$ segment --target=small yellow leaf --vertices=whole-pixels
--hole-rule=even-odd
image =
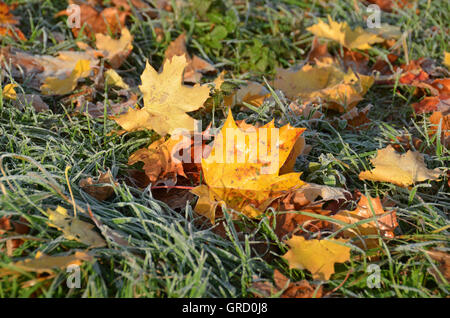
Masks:
[[[129,89],[129,86],[124,82],[122,78],[115,70],[111,69],[110,69],[105,72],[105,82],[110,86],[114,86],[125,89]]]
[[[15,90],[15,88],[19,85],[10,83],[4,86],[2,94],[4,98],[15,100],[17,99],[17,94]]]
[[[243,86],[238,89],[231,95],[225,96],[224,101],[224,105],[228,107],[232,107],[236,105],[243,105],[243,103],[247,103],[253,106],[257,107],[261,106],[265,99],[271,96],[270,92],[266,88],[266,87],[259,83],[250,81],[246,84],[248,85]]]
[[[79,60],[76,65],[71,74],[67,78],[62,79],[55,77],[49,77],[45,79],[44,83],[41,87],[42,93],[46,95],[64,95],[69,93],[73,91],[76,87],[79,79],[89,76],[91,69],[89,60]]]
[[[119,117],[112,118],[127,131],[133,131],[145,129],[152,129],[162,136],[169,134],[173,134],[176,130],[181,129],[192,132],[195,127],[193,118],[186,114],[186,112],[191,112],[201,108],[209,96],[210,90],[209,86],[204,86],[196,85],[192,87],[182,85],[183,77],[183,70],[187,65],[185,56],[174,56],[171,60],[167,60],[164,64],[163,70],[160,74],[147,62],[146,68],[141,76],[142,84],[140,88],[144,98],[144,107],[141,109],[130,109],[129,112]]]
[[[383,42],[384,39],[372,33],[366,31],[359,27],[353,30],[351,28],[346,22],[337,22],[332,20],[330,16],[328,16],[328,24],[321,20],[316,24],[306,29],[318,37],[326,38],[337,42],[348,49],[356,49],[363,50],[370,49],[372,44]]]
[[[429,170],[425,164],[423,155],[418,152],[414,152],[409,149],[407,153],[403,154],[396,153],[393,147],[390,145],[385,148],[378,150],[375,158],[371,159],[371,163],[376,167],[373,170],[360,172],[359,177],[362,180],[369,180],[383,182],[389,182],[402,187],[406,187],[415,183],[427,180],[438,180],[443,173],[439,169]]]
[[[286,242],[291,249],[282,257],[287,260],[290,268],[303,269],[310,271],[314,279],[323,280],[328,280],[334,272],[334,263],[344,263],[350,259],[350,248],[340,244],[338,242],[344,243],[347,241],[343,239],[317,240],[318,239],[306,240],[301,236],[294,236]]]
[[[63,232],[65,238],[69,240],[75,240],[87,245],[91,247],[91,248],[105,246],[106,244],[102,237],[94,231],[93,232],[94,225],[80,220],[77,218],[68,215],[67,210],[59,206],[53,211],[48,209],[47,214],[48,212],[49,220],[48,225],[56,228]]]

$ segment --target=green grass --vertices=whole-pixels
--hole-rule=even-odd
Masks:
[[[287,251],[286,245],[275,237],[269,214],[258,220],[227,221],[228,239],[221,238],[200,223],[189,202],[184,212],[175,212],[163,203],[152,198],[151,191],[141,191],[125,184],[123,177],[129,154],[149,144],[155,136],[149,132],[129,133],[119,136],[106,134],[119,127],[112,121],[71,114],[71,106],[56,98],[46,98],[52,111],[36,114],[31,107],[19,112],[10,102],[0,98],[0,216],[24,217],[32,227],[24,244],[11,256],[0,254],[0,267],[8,267],[11,262],[34,256],[38,252],[54,255],[63,255],[87,248],[83,244],[66,240],[59,231],[46,225],[45,210],[61,205],[71,210],[71,204],[63,197],[69,195],[69,184],[77,206],[91,209],[99,220],[128,240],[129,246],[121,246],[108,238],[108,247],[92,249],[96,261],[82,265],[82,288],[69,289],[66,285],[67,272],[61,271],[53,278],[23,289],[22,284],[35,278],[36,274],[0,277],[0,297],[251,297],[251,283],[254,278],[271,279],[273,269],[278,268],[293,280],[312,279],[307,271],[293,270],[279,257]],[[385,183],[365,182],[358,179],[358,173],[369,167],[369,158],[393,139],[407,132],[424,140],[422,148],[429,168],[448,168],[450,153],[440,142],[429,138],[426,132],[429,126],[427,116],[413,114],[410,104],[418,100],[411,89],[378,86],[371,89],[359,106],[374,104],[369,116],[372,120],[369,129],[355,132],[345,129],[345,121],[332,125],[328,118],[313,119],[294,116],[287,111],[284,101],[267,101],[259,113],[248,110],[235,113],[235,117],[252,122],[274,118],[279,122],[307,128],[304,134],[313,151],[297,160],[296,169],[303,172],[302,180],[358,190],[373,196],[386,197],[395,202],[400,225],[395,231],[396,237],[383,243],[380,257],[374,258],[355,246],[351,262],[336,265],[336,274],[323,284],[327,292],[343,284],[331,297],[449,297],[449,286],[438,282],[427,270],[438,266],[423,252],[433,247],[448,252],[450,199],[447,181],[422,183],[409,190]],[[328,13],[335,19],[347,21],[352,26],[363,25],[363,5],[360,14],[354,10],[352,0],[339,0],[325,8],[313,1],[252,1],[240,1],[240,5],[225,1],[212,1],[206,12],[175,9],[173,13],[163,12],[159,20],[144,20],[138,11],[127,25],[135,37],[133,52],[121,68],[120,74],[137,85],[147,59],[158,70],[168,44],[185,30],[189,39],[189,51],[211,61],[218,67],[228,71],[229,85],[248,79],[270,84],[276,67],[286,67],[303,61],[310,47],[312,35],[305,29],[317,20],[310,16],[325,17]],[[448,22],[450,18],[450,3],[442,1],[418,1],[418,8],[404,9],[394,14],[382,13],[382,21],[401,26],[408,34],[409,60],[426,57],[442,60],[444,50],[449,52]],[[66,1],[21,1],[15,13],[23,19],[20,27],[30,40],[20,44],[9,38],[1,38],[1,48],[10,45],[34,54],[54,54],[60,50],[76,48],[75,40],[62,18],[53,18],[54,14],[66,7]],[[78,181],[109,168],[120,181],[111,200],[99,202],[78,188]],[[381,267],[381,288],[367,288],[367,268],[372,263]],[[206,125],[213,117],[217,126],[225,116],[221,109],[212,114],[198,113]],[[389,51],[378,46],[368,52],[372,60]],[[156,41],[155,27],[163,27],[164,37],[160,43]],[[57,44],[51,32],[61,32],[67,40]],[[25,80],[17,91],[34,92]],[[111,94],[107,89],[98,99],[108,102]],[[432,37],[427,35],[432,25],[441,30]],[[0,248],[6,248],[6,239],[0,239]],[[315,162],[317,170],[308,169]],[[68,183],[64,175],[68,166]],[[235,228],[246,229],[240,234]]]

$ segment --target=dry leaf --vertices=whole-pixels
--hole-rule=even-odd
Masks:
[[[133,47],[132,43],[133,41],[133,37],[127,28],[122,28],[121,35],[120,39],[114,39],[107,35],[104,35],[100,33],[96,34],[96,45],[97,49],[101,51],[111,66],[116,69],[120,67],[132,51]]]
[[[27,40],[23,33],[14,25],[18,25],[19,23],[18,19],[10,12],[10,8],[4,2],[0,2],[0,36],[9,36],[14,38],[18,40],[26,41]]]
[[[405,154],[396,153],[393,147],[390,145],[385,148],[377,150],[377,156],[370,161],[375,167],[373,170],[360,172],[359,177],[362,180],[369,180],[383,182],[389,182],[402,187],[406,187],[418,182],[421,182],[427,180],[438,180],[442,173],[439,169],[429,170],[425,164],[423,155],[418,152],[414,152],[410,150]]]
[[[69,216],[66,209],[59,206],[54,210],[48,209],[47,212],[49,220],[47,225],[54,227],[63,232],[65,238],[69,240],[75,240],[87,245],[91,248],[105,246],[106,244],[102,237],[94,231],[93,232],[94,225],[80,220],[77,218]]]
[[[128,161],[128,165],[132,165],[138,162],[144,162],[144,170],[151,183],[155,184],[157,181],[170,179],[176,184],[177,175],[187,177],[184,172],[182,161],[176,155],[180,150],[186,146],[190,146],[190,141],[188,145],[183,144],[182,136],[175,137],[171,137],[167,140],[162,138],[154,142],[147,148],[139,149],[130,156]]]
[[[160,135],[172,134],[178,130],[182,129],[193,132],[194,128],[194,119],[185,113],[199,109],[204,103],[209,96],[210,90],[208,86],[195,85],[194,87],[189,87],[182,85],[183,71],[187,65],[185,56],[175,56],[170,60],[165,62],[163,72],[159,74],[147,63],[146,68],[141,77],[142,83],[140,89],[144,96],[144,107],[141,109],[131,109],[125,114],[119,117],[115,117],[114,120],[127,131],[132,131],[146,129],[153,129]]]
[[[300,236],[294,236],[286,242],[291,249],[282,257],[289,262],[289,268],[302,269],[300,270],[306,269],[311,272],[312,275],[315,280],[328,280],[334,272],[334,263],[344,263],[350,259],[350,248],[340,244],[338,242],[344,243],[347,241],[343,239],[317,240],[306,240]]]
[[[353,30],[350,27],[346,22],[337,22],[332,20],[330,16],[328,16],[328,24],[321,20],[316,24],[306,29],[311,32],[316,36],[332,40],[337,42],[348,49],[356,49],[363,50],[370,49],[372,44],[383,42],[385,40],[372,33],[366,31],[359,27]]]
[[[266,281],[262,282],[254,282],[251,287],[259,292],[255,295],[266,298],[267,298],[279,293],[282,292],[280,298],[321,298],[323,294],[323,287],[321,286],[317,289],[313,286],[306,280],[302,280],[297,282],[292,282],[284,275],[279,271],[276,268],[274,272],[273,278],[275,285],[270,282]]]
[[[362,127],[367,127],[367,126],[371,121],[367,116],[370,110],[373,106],[374,105],[370,104],[363,108],[364,109],[359,109],[355,107],[348,112],[339,117],[342,119],[345,119],[347,122],[349,128],[354,129],[362,129]]]
[[[108,171],[104,173],[101,172],[97,180],[94,180],[90,177],[80,180],[79,185],[84,191],[93,197],[100,201],[104,201],[110,197],[114,194],[114,187],[110,184],[114,183],[118,187],[118,183],[114,181],[111,171],[108,168]]]
[[[271,96],[270,92],[268,91],[266,87],[259,83],[250,81],[246,85],[241,87],[236,91],[232,94],[224,97],[224,105],[228,107],[233,107],[236,105],[243,105],[243,103],[247,103],[253,106],[257,107],[261,106],[265,99]]]
[[[124,82],[122,78],[115,70],[111,69],[110,69],[105,72],[105,81],[107,85],[112,86],[118,87],[124,89],[129,89],[129,86]]]
[[[436,111],[430,116],[429,120],[432,125],[428,134],[431,136],[435,135],[438,131],[438,128],[440,124],[441,126],[441,134],[440,139],[442,144],[446,147],[450,147],[450,114],[448,114],[444,115],[441,111]]]
[[[289,69],[277,69],[277,73],[275,78],[274,87],[281,90],[289,99],[294,100],[301,97],[302,102],[316,102],[320,101],[325,102],[325,107],[343,112],[352,109],[363,97],[372,85],[374,81],[373,77],[355,74],[351,69],[345,72],[333,64],[325,64],[318,62],[318,64],[313,66],[307,64],[297,71]]]
[[[187,65],[184,72],[184,82],[189,83],[199,83],[204,73],[216,73],[217,71],[211,64],[206,61],[195,55],[194,54],[193,58],[190,57],[186,47],[186,43],[185,32],[176,39],[170,43],[165,53],[165,57],[164,61],[171,60],[175,56],[185,56],[187,61]]]
[[[16,107],[20,109],[25,109],[26,105],[31,105],[35,110],[37,112],[42,112],[48,110],[49,110],[49,106],[42,99],[39,95],[33,94],[17,94],[17,98],[14,103]]]
[[[200,214],[207,216],[214,222],[215,217],[216,201],[225,202],[228,207],[241,212],[250,217],[256,217],[263,213],[272,201],[290,189],[301,186],[305,184],[299,179],[301,173],[290,173],[279,176],[279,170],[284,164],[292,150],[296,141],[304,130],[303,128],[294,128],[289,125],[283,126],[277,132],[273,121],[261,127],[244,130],[237,127],[230,110],[228,116],[219,134],[215,138],[213,148],[207,158],[202,160],[202,169],[205,182],[209,188],[202,187],[202,195],[206,196],[205,201],[201,199],[202,207],[198,206],[195,210]],[[208,211],[205,203],[214,202]],[[237,137],[238,142],[231,138],[230,131]],[[278,132],[279,142],[274,136]],[[280,145],[276,152],[276,144]],[[194,193],[200,191],[194,189]]]
[[[80,3],[80,24],[80,28],[75,27],[71,29],[75,37],[78,37],[80,31],[83,30],[83,34],[91,37],[98,33],[107,34],[109,31],[113,34],[119,33],[122,27],[125,26],[125,19],[130,14],[126,11],[121,11],[117,8],[114,7],[106,8],[99,12],[93,7],[84,3]],[[71,14],[66,9],[56,14],[56,17],[67,15],[68,16]],[[77,4],[76,1],[70,0],[68,4]]]
[[[344,230],[342,234],[344,238],[349,238],[358,237],[366,235],[379,235],[383,238],[393,238],[394,234],[393,231],[398,225],[395,211],[388,212],[384,211],[382,204],[379,197],[373,198],[362,195],[356,209],[353,211],[342,210],[332,217],[347,224],[353,224],[372,218],[373,220],[367,223],[360,224],[354,227]],[[362,240],[356,244],[368,249],[379,246],[377,238],[359,238]],[[339,224],[335,224],[335,230],[342,228],[345,225]]]
[[[45,79],[44,83],[41,87],[41,90],[44,95],[63,95],[68,94],[73,91],[76,87],[79,79],[86,77],[90,74],[91,70],[90,61],[88,60],[79,60],[76,65],[71,74],[67,78],[61,79],[57,77],[49,77]]]
[[[52,256],[42,255],[39,251],[36,255],[36,258],[32,259],[28,259],[10,264],[10,266],[18,269],[12,269],[4,268],[0,269],[0,277],[13,274],[20,274],[21,271],[40,273],[53,273],[55,269],[65,269],[71,265],[81,265],[85,261],[92,261],[94,258],[85,252],[76,251],[73,255],[65,256]]]
[[[381,10],[389,12],[393,11],[394,8],[399,8],[408,7],[412,6],[413,1],[407,0],[365,0],[370,3],[375,4],[379,6]]]
[[[448,284],[449,281],[450,283],[450,254],[448,253],[435,250],[426,251],[426,253],[434,260],[440,263],[439,268],[439,270],[444,277],[447,281],[448,282],[443,282],[441,283]],[[439,275],[439,274],[432,270],[432,273],[435,277],[438,282],[439,282],[443,281],[442,280]]]

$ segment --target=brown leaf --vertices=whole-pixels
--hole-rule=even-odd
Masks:
[[[117,187],[118,183],[115,182],[110,170],[108,168],[108,171],[104,173],[101,172],[97,180],[94,180],[90,177],[80,180],[79,185],[84,191],[93,197],[100,201],[106,200],[114,194],[114,189],[112,185],[112,181]]]
[[[439,262],[439,270],[448,282],[442,282],[448,284],[449,281],[450,283],[450,254],[448,253],[443,252],[435,250],[426,251],[426,253],[434,260],[438,262]],[[432,271],[436,279],[436,280],[440,282],[442,280],[438,274],[438,273]]]
[[[431,137],[432,136],[436,134],[438,130],[438,127],[441,123],[441,134],[440,139],[442,144],[447,147],[450,147],[450,114],[445,115],[441,112],[440,111],[436,111],[430,116],[429,120],[432,125],[428,133]]]
[[[368,105],[362,109],[354,108],[349,111],[341,116],[340,118],[343,119],[347,120],[348,126],[347,128],[358,130],[362,129],[368,125],[371,121],[367,116],[370,110],[373,106],[374,105],[370,104]]]
[[[186,45],[186,37],[184,32],[178,38],[171,42],[168,47],[165,53],[165,57],[164,61],[171,60],[175,56],[181,56],[186,55],[187,65],[184,72],[184,82],[189,83],[199,83],[204,73],[216,73],[217,71],[211,64],[206,61],[195,55],[191,58],[187,50]]]
[[[303,280],[296,282],[292,282],[278,270],[276,269],[274,270],[273,279],[275,285],[270,282],[266,281],[262,282],[255,282],[251,285],[253,289],[257,290],[256,297],[262,297],[267,298],[272,296],[282,291],[281,298],[321,298],[323,295],[323,288],[321,285],[316,292],[316,288],[310,284],[307,280]]]

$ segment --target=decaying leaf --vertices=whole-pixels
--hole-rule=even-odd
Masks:
[[[187,65],[184,71],[184,82],[189,83],[199,83],[204,73],[215,73],[218,71],[211,64],[199,57],[195,55],[191,58],[187,50],[186,45],[186,40],[185,33],[183,33],[170,43],[165,53],[165,61],[170,60],[175,56],[185,56],[187,61]]]
[[[361,236],[368,235],[378,235],[382,238],[394,238],[393,230],[398,226],[396,215],[396,211],[386,212],[383,208],[383,206],[379,197],[373,198],[362,195],[356,209],[352,211],[343,210],[338,212],[333,218],[343,222],[348,225],[367,220],[368,219],[373,219],[369,222],[364,222],[354,227],[344,230],[342,236],[345,238],[359,237],[361,241],[357,241],[356,244],[368,249],[373,248],[378,246],[378,238],[360,238]],[[335,224],[335,229],[339,229],[343,227],[343,224]]]
[[[106,244],[102,237],[94,231],[93,232],[94,225],[80,220],[78,218],[70,216],[65,208],[59,206],[54,210],[48,209],[47,212],[49,220],[47,225],[54,227],[63,232],[65,238],[69,240],[75,240],[87,245],[91,248],[105,246]]]
[[[22,218],[22,217],[18,220],[12,220],[11,217],[5,216],[0,218],[0,240],[6,239],[6,255],[11,256],[13,255],[13,251],[24,243],[24,239],[16,238],[7,239],[8,235],[15,235],[19,234],[20,235],[27,234],[30,230],[29,224],[26,219]],[[1,248],[0,251],[4,251]]]
[[[51,256],[41,254],[39,251],[34,259],[28,259],[10,264],[11,268],[4,268],[0,269],[0,277],[13,274],[20,274],[21,271],[29,272],[42,273],[53,273],[55,269],[65,269],[71,265],[80,265],[86,261],[91,261],[95,258],[85,252],[78,251],[73,254],[68,256]]]
[[[101,173],[97,180],[95,180],[91,177],[86,178],[80,180],[79,185],[84,191],[93,197],[100,201],[106,200],[114,194],[114,189],[112,185],[111,185],[113,181],[117,185],[118,185],[115,181],[110,170],[104,173]]]
[[[209,96],[210,90],[209,86],[201,86],[197,84],[193,87],[189,87],[182,85],[183,75],[183,71],[187,65],[185,56],[175,56],[170,60],[164,62],[163,72],[159,74],[147,63],[146,68],[141,77],[142,83],[140,89],[144,96],[144,107],[141,109],[131,109],[125,114],[119,117],[115,117],[114,120],[127,131],[132,131],[146,129],[152,129],[162,136],[173,133],[177,130],[182,129],[186,131],[193,131],[195,127],[193,118],[185,113],[200,109]]]
[[[89,37],[99,33],[106,34],[110,32],[114,34],[118,33],[125,24],[125,20],[129,13],[128,11],[120,11],[119,8],[113,7],[105,8],[100,12],[91,5],[84,3],[76,3],[78,1],[70,0],[68,4],[76,4],[80,6],[80,27],[73,27],[72,32],[76,38],[81,31]],[[56,17],[63,16],[70,16],[71,12],[67,10],[64,10],[56,14]]]
[[[14,38],[18,40],[26,41],[27,40],[25,36],[20,29],[15,26],[19,24],[18,18],[13,15],[10,11],[10,7],[2,1],[0,1],[0,36],[9,36]]]
[[[359,109],[355,107],[348,112],[342,115],[340,118],[346,120],[348,125],[351,129],[360,129],[367,126],[370,122],[370,120],[367,116],[370,110],[373,106],[374,105],[370,104],[363,108],[364,109]]]
[[[442,173],[439,169],[429,170],[425,164],[423,155],[418,152],[414,152],[410,150],[407,153],[403,154],[396,153],[393,147],[390,145],[385,148],[378,150],[375,158],[371,159],[371,163],[376,167],[373,170],[360,172],[359,177],[362,180],[369,180],[383,182],[389,182],[402,187],[406,187],[418,182],[421,182],[427,180],[438,180]]]
[[[320,285],[317,289],[306,280],[302,280],[297,282],[291,282],[286,276],[282,274],[279,270],[275,269],[273,277],[274,284],[270,282],[266,281],[260,282],[254,282],[251,287],[257,291],[256,296],[261,297],[267,298],[275,295],[282,292],[280,298],[321,298],[323,294],[323,287]]]
[[[429,132],[427,133],[431,136],[432,136],[436,135],[438,131],[438,127],[441,126],[441,134],[440,139],[442,144],[447,147],[450,147],[450,114],[445,114],[445,115],[441,112],[440,111],[436,111],[430,116],[429,120],[432,126],[431,125]]]
[[[122,78],[115,70],[111,69],[110,69],[105,72],[105,81],[107,85],[118,87],[124,89],[129,89],[129,86],[124,82]]]
[[[323,101],[325,107],[343,112],[352,109],[363,97],[374,82],[374,77],[356,74],[350,69],[346,72],[339,68],[333,64],[326,64],[318,62],[315,66],[307,64],[297,71],[289,69],[277,69],[277,72],[274,83],[274,87],[281,90],[289,99],[294,100],[301,97],[302,102],[310,102]]]
[[[350,259],[350,248],[338,243],[344,243],[347,241],[343,239],[317,240],[318,239],[306,240],[301,236],[294,236],[286,242],[291,249],[282,257],[289,263],[289,268],[300,269],[305,269],[311,272],[312,275],[315,280],[328,280],[334,272],[334,263],[344,263]]]
[[[330,16],[328,16],[328,23],[321,20],[316,24],[306,29],[311,32],[316,36],[332,40],[337,42],[348,49],[356,49],[363,50],[370,49],[372,44],[383,42],[384,39],[370,32],[365,31],[360,27],[358,27],[353,30],[351,28],[346,22],[337,22],[332,20]]]
[[[154,142],[147,148],[139,149],[130,156],[128,161],[128,165],[132,165],[138,162],[144,162],[144,170],[147,176],[152,183],[162,180],[172,180],[175,185],[177,178],[177,174],[186,177],[181,159],[177,155],[180,150],[185,146],[190,146],[190,142],[188,145],[184,145],[181,138],[182,136],[172,137],[168,139],[162,138]]]
[[[50,77],[46,78],[44,83],[41,87],[42,93],[46,95],[63,95],[68,94],[73,91],[76,87],[79,79],[83,78],[88,76],[91,70],[91,68],[89,60],[79,60],[71,73],[67,78],[61,79],[57,77]]]
[[[447,282],[442,282],[442,280],[440,277],[440,275],[433,270],[431,270],[431,272],[438,282],[441,282],[447,285],[449,281],[450,283],[450,254],[448,253],[436,250],[430,250],[425,252],[434,260],[440,263],[438,268],[441,273],[447,281]]]
[[[202,200],[202,208],[196,207],[198,213],[207,216],[214,222],[217,203],[211,205],[208,212],[204,202],[225,202],[228,207],[241,212],[250,217],[256,217],[263,213],[270,203],[286,191],[304,184],[299,178],[301,173],[289,173],[282,175],[278,174],[280,169],[286,161],[296,141],[304,130],[303,128],[294,128],[289,125],[284,126],[276,130],[273,121],[261,127],[244,130],[237,127],[230,110],[228,116],[221,130],[214,140],[214,144],[210,154],[207,158],[202,160],[202,169],[205,182],[208,188],[202,187],[202,193],[208,199]],[[278,145],[278,152],[275,146]]]
[[[266,87],[259,83],[250,81],[244,86],[238,88],[235,92],[230,95],[224,97],[224,105],[228,107],[232,107],[236,105],[243,105],[243,103],[247,103],[253,106],[257,107],[261,106],[265,99],[271,96],[270,92],[268,91]]]
[[[45,103],[40,96],[41,95],[31,94],[17,94],[17,97],[15,101],[14,100],[14,105],[19,109],[25,109],[26,106],[29,105],[34,108],[35,112],[42,112],[48,110],[49,108],[48,104]]]
[[[115,69],[119,68],[130,54],[133,48],[132,41],[133,43],[133,37],[127,28],[123,28],[121,32],[121,37],[117,40],[112,38],[108,35],[104,35],[100,33],[96,34],[96,45],[97,49],[101,51],[110,65]]]

